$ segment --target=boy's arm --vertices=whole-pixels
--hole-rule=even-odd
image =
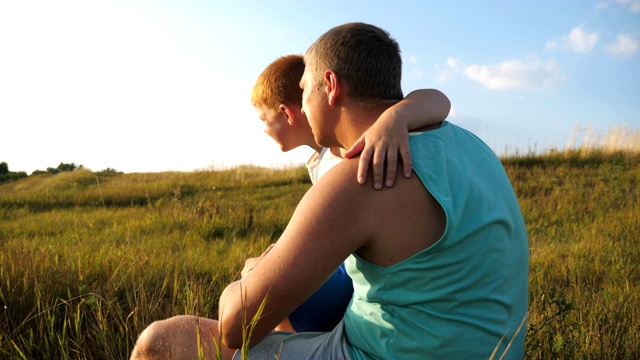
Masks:
[[[368,131],[364,133],[344,155],[345,158],[351,158],[361,153],[357,177],[359,183],[363,184],[366,180],[369,164],[373,159],[373,182],[376,189],[383,189],[384,166],[386,157],[386,186],[391,188],[394,184],[399,152],[403,162],[403,175],[408,178],[411,174],[412,164],[408,141],[408,131],[444,121],[450,112],[450,100],[441,92],[434,89],[423,89],[413,91],[402,100],[385,111]]]

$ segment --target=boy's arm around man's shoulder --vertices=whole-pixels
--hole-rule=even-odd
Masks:
[[[358,166],[358,159],[342,161],[321,178],[305,195],[296,209],[287,227],[275,245],[244,278],[229,285],[221,296],[219,317],[223,341],[230,347],[239,348],[242,344],[243,318],[249,323],[265,297],[266,305],[253,332],[251,343],[261,340],[265,336],[300,304],[320,287],[349,255],[366,244],[372,230],[369,220],[362,210],[369,208],[368,203],[372,199],[364,193],[375,191],[371,186],[359,186],[353,176]]]

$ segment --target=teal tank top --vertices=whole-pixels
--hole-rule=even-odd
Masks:
[[[410,135],[410,146],[414,171],[428,190],[443,208],[446,216],[446,229],[440,240],[430,247],[401,262],[385,268],[373,264],[353,253],[347,260],[346,267],[354,286],[354,294],[345,314],[344,323],[348,348],[352,359],[489,359],[494,351],[498,360],[507,349],[505,359],[523,359],[528,302],[528,240],[522,214],[510,182],[499,159],[481,140],[471,133],[445,121],[439,129]]]

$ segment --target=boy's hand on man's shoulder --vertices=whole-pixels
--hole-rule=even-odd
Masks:
[[[373,185],[375,189],[380,190],[385,187],[393,187],[395,180],[398,167],[399,158],[403,160],[401,166],[405,178],[411,177],[412,165],[408,139],[398,142],[398,145],[391,144],[384,138],[380,137],[372,139],[365,133],[354,143],[348,151],[343,154],[345,159],[351,159],[360,154],[357,176],[358,183],[365,184],[369,173],[370,164],[374,164],[371,168],[373,173]]]

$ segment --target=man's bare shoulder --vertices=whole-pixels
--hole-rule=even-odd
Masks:
[[[374,189],[371,175],[367,178],[367,182],[363,184],[358,183],[357,178],[357,174],[359,163],[359,158],[344,160],[325,173],[311,188],[305,197],[313,198],[312,203],[322,206],[337,214],[341,214],[352,217],[357,214],[361,217],[365,216],[371,205],[373,205],[380,196],[375,193],[387,192],[388,189],[381,191]]]
[[[300,210],[307,212],[321,212],[323,221],[334,221],[337,226],[344,225],[345,217],[351,219],[355,216],[362,217],[366,215],[364,209],[367,209],[369,204],[374,200],[370,193],[377,192],[370,181],[362,185],[357,182],[358,159],[345,159],[324,174],[310,189],[299,206]]]
[[[359,158],[353,158],[351,159],[345,159],[324,174],[316,183],[313,187],[317,187],[318,190],[326,193],[338,191],[348,191],[348,189],[356,190],[361,187],[366,185],[360,185],[357,181],[357,173],[359,162]],[[373,186],[371,182],[371,175],[367,179],[367,184],[369,189],[373,190]]]
[[[407,179],[403,177],[397,178],[394,187],[381,190],[374,190],[371,175],[365,184],[359,184],[356,179],[358,159],[346,160],[324,175],[317,185],[318,198],[324,203],[325,209],[331,212],[330,218],[340,224],[342,229],[348,228],[349,232],[356,233],[362,238],[357,253],[362,257],[373,263],[383,266],[388,266],[405,259],[433,244],[442,236],[446,221],[441,207],[429,192],[416,174]]]

